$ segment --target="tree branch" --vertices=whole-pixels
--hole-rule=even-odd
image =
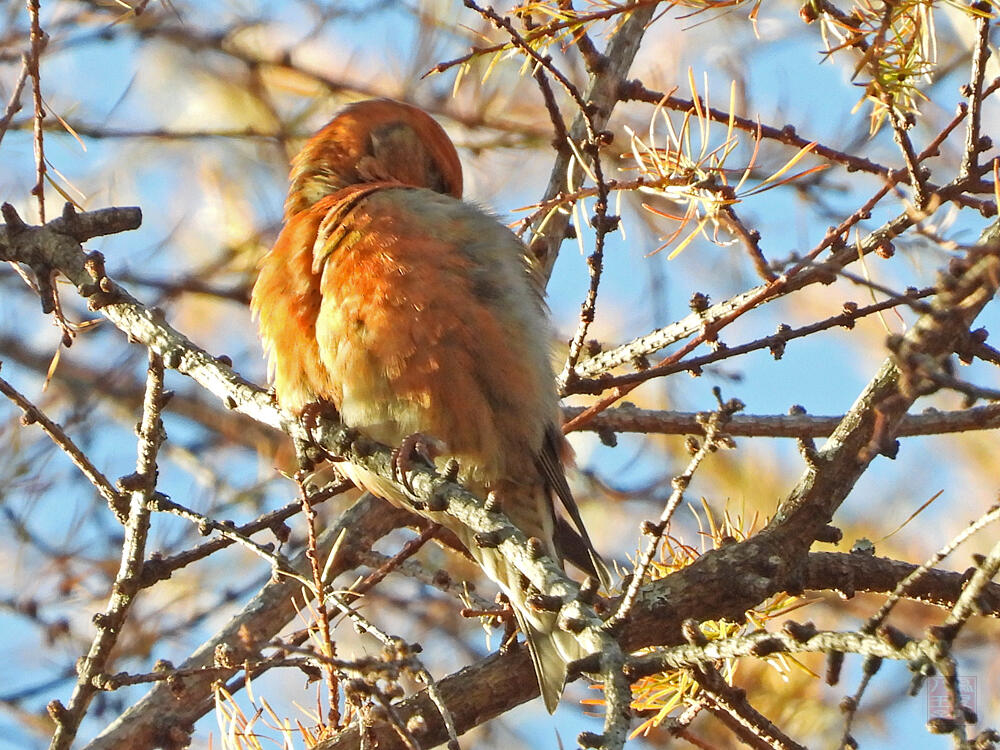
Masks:
[[[255,657],[261,647],[272,640],[298,613],[295,600],[310,596],[310,588],[293,579],[270,580],[247,605],[223,628],[188,657],[179,668],[186,670],[198,670],[217,666],[216,652],[227,653],[228,672],[222,676],[214,670],[183,678],[179,684],[157,683],[147,695],[124,712],[95,739],[84,747],[88,750],[115,750],[122,747],[185,747],[196,720],[211,710],[214,704],[213,684],[235,674],[244,658]],[[370,495],[365,495],[321,534],[317,542],[317,550],[321,556],[328,556],[334,545],[338,545],[336,557],[327,564],[329,581],[354,567],[359,556],[390,531],[406,523],[409,515]],[[291,566],[308,578],[308,563],[304,550],[289,561]]]

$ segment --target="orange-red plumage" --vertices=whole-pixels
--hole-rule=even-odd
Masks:
[[[460,465],[459,480],[479,496],[494,492],[512,521],[527,535],[540,538],[552,556],[560,560],[552,496],[560,496],[579,527],[577,538],[589,546],[562,472],[558,401],[548,356],[549,326],[531,260],[517,238],[488,214],[461,201],[462,177],[457,153],[441,127],[419,109],[387,99],[351,105],[308,141],[293,163],[284,230],[262,262],[251,300],[271,362],[276,393],[282,406],[298,415],[311,401],[331,402],[345,423],[393,446],[417,432],[440,444],[440,463],[454,456]],[[568,662],[586,655],[569,635],[558,630],[553,615],[529,609],[521,577],[496,550],[478,548],[467,528],[452,518],[442,521],[463,541],[488,575],[507,593],[528,639],[546,706],[553,710],[563,686]],[[357,484],[393,502],[403,502],[400,488],[355,466],[345,468]]]

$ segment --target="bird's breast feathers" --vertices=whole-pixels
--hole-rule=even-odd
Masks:
[[[254,297],[267,347],[276,363],[275,386],[282,404],[296,412],[317,398],[334,402],[346,424],[362,429],[376,439],[393,445],[412,432],[422,432],[445,443],[449,454],[477,467],[482,479],[527,470],[548,426],[557,420],[549,352],[549,330],[543,306],[521,243],[491,216],[459,200],[430,190],[382,184],[356,185],[328,196],[290,220],[261,270]],[[302,291],[275,304],[275,295],[262,293],[269,286]],[[295,337],[284,336],[285,325],[293,326]]]

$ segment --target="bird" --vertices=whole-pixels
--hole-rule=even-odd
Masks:
[[[350,103],[305,143],[292,161],[283,227],[272,249],[261,260],[251,297],[279,406],[298,417],[317,404],[333,407],[345,425],[389,446],[403,445],[415,435],[438,470],[457,460],[459,483],[481,498],[492,497],[524,535],[541,540],[543,550],[561,565],[565,558],[607,583],[607,570],[591,543],[566,480],[564,464],[571,452],[560,428],[559,400],[550,359],[551,329],[538,265],[521,241],[492,215],[462,199],[463,177],[458,152],[443,128],[421,108],[388,98]],[[559,629],[555,613],[530,606],[526,580],[497,549],[480,546],[468,526],[440,512],[433,518],[455,534],[486,574],[504,591],[526,640],[546,708],[553,713],[563,691],[569,663],[588,655],[570,634]],[[409,507],[400,485],[349,463],[338,465],[358,486],[401,507]],[[573,524],[556,512],[554,498],[559,498]]]

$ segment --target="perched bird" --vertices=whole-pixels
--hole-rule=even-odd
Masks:
[[[561,563],[564,556],[599,575],[607,575],[588,538],[564,476],[563,456],[567,449],[559,427],[558,399],[549,357],[550,330],[540,284],[531,258],[519,240],[492,216],[462,200],[462,172],[457,152],[443,129],[420,108],[382,98],[350,105],[311,138],[292,162],[284,226],[273,249],[263,258],[252,296],[279,404],[296,415],[317,401],[334,406],[344,423],[383,443],[397,446],[416,434],[436,445],[434,458],[440,469],[449,458],[458,459],[460,483],[482,498],[492,491],[511,521]],[[568,663],[587,655],[570,635],[559,630],[554,614],[529,607],[523,579],[498,550],[478,547],[469,528],[443,513],[434,517],[456,535],[487,574],[507,595],[530,648],[544,703],[552,712],[563,690]],[[404,505],[400,487],[361,468],[343,464],[354,483],[394,503]],[[553,496],[559,497],[576,525],[575,531],[554,512]]]

